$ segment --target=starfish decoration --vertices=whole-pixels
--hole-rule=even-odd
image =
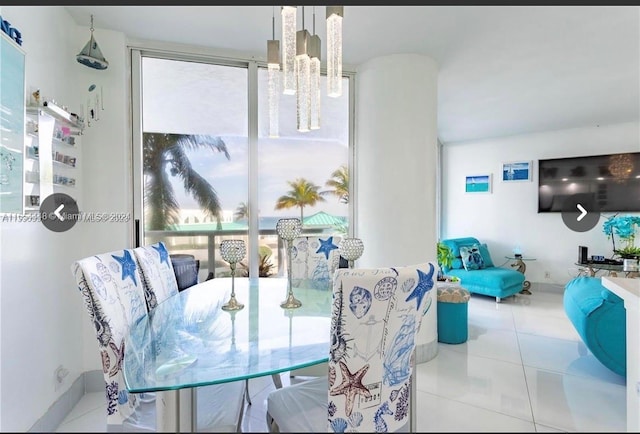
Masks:
[[[332,236],[327,239],[323,241],[320,237],[319,240],[321,245],[316,252],[317,253],[321,253],[321,252],[325,254],[326,259],[328,259],[331,250],[338,249],[338,246],[334,245],[333,242],[333,236]]]
[[[125,249],[123,257],[120,257],[113,255],[111,256],[120,263],[122,268],[122,275],[121,279],[124,281],[129,276],[137,287],[137,283],[135,277],[135,273],[136,267],[135,262],[131,256],[131,254]]]
[[[164,244],[159,244],[159,247],[153,246],[152,246],[158,253],[160,257],[160,262],[166,262],[168,266],[169,264],[169,255]]]
[[[339,363],[342,375],[342,383],[336,387],[330,390],[330,395],[333,396],[344,394],[346,398],[346,404],[345,409],[347,417],[351,415],[353,408],[355,399],[357,395],[362,395],[367,398],[371,398],[371,394],[367,387],[362,384],[362,380],[364,376],[369,368],[368,364],[359,369],[358,371],[352,374],[346,364],[342,360]]]
[[[432,289],[433,285],[433,278],[434,268],[433,264],[429,264],[430,268],[430,272],[427,274],[418,269],[417,271],[419,279],[419,281],[414,289],[405,301],[408,301],[415,298],[417,302],[417,308],[418,310],[425,294]]]

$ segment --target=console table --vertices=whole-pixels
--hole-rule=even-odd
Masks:
[[[628,271],[623,271],[623,265],[607,264],[596,264],[587,262],[589,263],[575,263],[575,265],[587,271],[590,277],[596,277],[597,273],[603,271],[607,272],[608,276],[613,277],[617,277],[619,273],[624,273],[625,277],[638,277],[638,272]]]
[[[626,381],[627,403],[627,432],[636,432],[640,431],[640,314],[640,279],[634,278],[608,277],[604,276],[601,280],[603,286],[611,291],[618,296],[623,299],[624,305],[626,312],[626,350],[627,370]]]

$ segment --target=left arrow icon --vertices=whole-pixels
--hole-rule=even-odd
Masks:
[[[577,204],[577,208],[581,213],[577,218],[577,220],[578,222],[582,220],[587,214],[587,212],[585,208],[580,204]]]
[[[62,204],[54,211],[54,215],[61,221],[63,221],[65,220],[64,216],[61,215],[60,212],[64,207],[64,204]]]

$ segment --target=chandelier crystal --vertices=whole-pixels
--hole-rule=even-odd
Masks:
[[[304,29],[296,32],[296,56],[295,60],[296,74],[296,83],[297,87],[296,91],[297,103],[297,130],[301,132],[308,132],[311,128],[311,60],[309,54],[309,46],[310,36],[308,30]]]
[[[282,54],[283,82],[283,94],[292,95],[296,93],[296,79],[295,68],[296,46],[296,34],[297,10],[297,6],[283,6],[281,10],[282,22],[282,34],[283,50]]]
[[[328,96],[333,97],[338,97],[342,95],[342,32],[343,10],[343,6],[326,6],[326,12],[327,34],[327,86]]]
[[[315,11],[314,9],[313,20],[313,30],[314,34],[310,37],[309,44],[310,68],[310,130],[320,129],[320,80],[321,58],[321,41],[319,36],[315,34]]]
[[[267,57],[268,79],[268,98],[269,120],[269,137],[274,138],[279,137],[279,108],[280,86],[280,41],[275,39],[275,15],[272,16],[272,40],[267,40]]]

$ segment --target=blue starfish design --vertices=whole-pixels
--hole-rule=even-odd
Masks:
[[[418,310],[425,294],[432,289],[433,285],[433,280],[434,266],[430,262],[430,272],[427,274],[418,269],[417,271],[419,279],[419,281],[414,289],[405,301],[408,301],[414,298],[417,300],[417,308]]]
[[[121,264],[122,270],[122,275],[121,279],[124,281],[126,277],[130,277],[136,286],[137,286],[135,275],[136,265],[130,253],[125,249],[123,257],[112,255],[113,258]]]
[[[333,236],[332,236],[327,239],[323,241],[320,237],[319,240],[321,245],[316,252],[317,253],[321,253],[321,252],[325,254],[326,259],[328,259],[331,250],[338,249],[338,245],[337,247],[333,242]]]
[[[160,262],[166,262],[167,265],[169,265],[169,255],[164,244],[160,243],[159,246],[160,247],[152,246],[158,253],[160,257]]]

